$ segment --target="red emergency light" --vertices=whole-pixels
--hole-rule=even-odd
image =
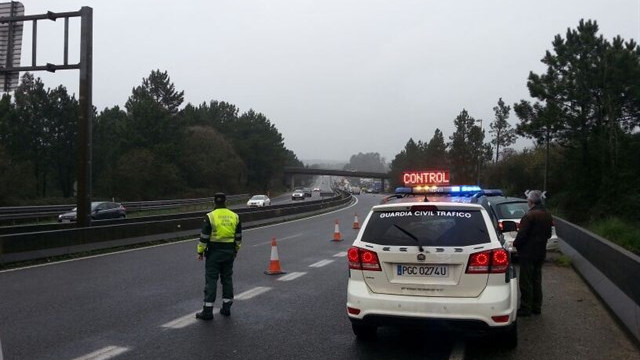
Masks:
[[[424,171],[415,171],[403,172],[403,181],[405,186],[420,185],[449,185],[449,170],[426,170]]]

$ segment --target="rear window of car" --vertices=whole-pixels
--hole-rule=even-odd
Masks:
[[[525,200],[520,202],[503,203],[496,205],[496,211],[499,218],[502,219],[506,218],[509,219],[519,219],[523,217],[529,209],[528,204]]]
[[[417,242],[411,236],[417,238],[422,246],[466,246],[487,243],[491,242],[487,227],[480,211],[476,210],[455,211],[451,210],[436,210],[430,211],[404,210],[402,211],[394,211],[374,212],[368,222],[363,234],[362,241],[379,245],[400,246],[417,246]]]

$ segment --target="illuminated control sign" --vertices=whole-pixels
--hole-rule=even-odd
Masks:
[[[424,171],[417,171],[403,172],[403,181],[406,186],[431,185],[449,185],[449,170],[426,170]]]

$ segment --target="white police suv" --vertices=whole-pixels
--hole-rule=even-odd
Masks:
[[[369,339],[375,336],[379,326],[407,323],[433,325],[444,329],[484,335],[488,333],[499,333],[499,344],[511,348],[517,346],[517,327],[516,318],[518,293],[516,273],[510,260],[510,254],[503,248],[500,237],[485,208],[480,205],[469,203],[470,196],[481,189],[473,186],[400,188],[401,195],[371,209],[352,247],[348,250],[349,276],[347,291],[347,311],[355,335],[360,339]]]

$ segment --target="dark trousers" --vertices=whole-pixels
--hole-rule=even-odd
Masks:
[[[525,312],[540,312],[542,304],[542,269],[543,261],[531,260],[532,259],[520,258],[520,262],[519,285],[521,297],[520,309]]]
[[[222,285],[222,298],[232,300],[233,298],[233,284],[232,279],[233,269],[233,265],[235,258],[235,251],[231,249],[210,249],[206,258],[205,269],[205,277],[204,300],[205,303],[212,303],[216,300],[217,285],[218,277]]]

